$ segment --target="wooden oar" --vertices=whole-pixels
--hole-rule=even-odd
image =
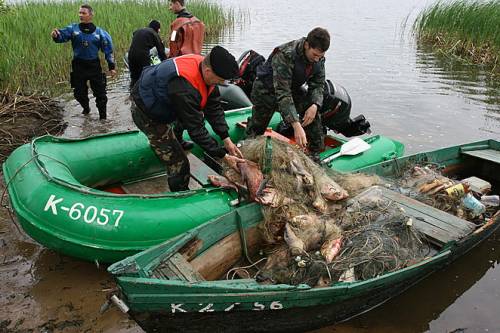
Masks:
[[[327,163],[333,160],[338,157],[348,155],[350,156],[357,155],[371,148],[370,144],[359,138],[355,138],[343,144],[339,152],[326,158],[321,162],[326,163]]]

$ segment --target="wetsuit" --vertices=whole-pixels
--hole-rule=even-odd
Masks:
[[[131,79],[130,87],[132,87],[139,78],[143,68],[150,65],[151,61],[149,52],[154,46],[157,49],[159,57],[161,61],[166,60],[166,56],[164,46],[157,32],[153,29],[149,27],[139,29],[134,32],[128,55],[129,67]]]
[[[112,39],[106,31],[96,26],[92,23],[81,23],[79,24],[71,24],[62,29],[58,29],[60,34],[53,40],[57,43],[63,43],[71,40],[74,54],[72,62],[72,70],[70,78],[70,82],[73,89],[75,99],[80,103],[83,108],[83,114],[90,113],[87,81],[89,81],[92,91],[96,99],[96,105],[99,111],[100,119],[106,119],[106,106],[107,102],[106,89],[106,76],[102,71],[98,54],[99,50],[103,51],[110,71],[116,68],[113,53]]]

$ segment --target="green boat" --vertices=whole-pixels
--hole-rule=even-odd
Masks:
[[[235,209],[235,205],[246,205],[236,201],[237,193],[209,185],[207,175],[217,173],[201,160],[204,156],[201,148],[195,147],[189,156],[191,167],[191,190],[176,193],[168,192],[164,168],[151,149],[146,138],[141,132],[132,131],[90,137],[76,140],[49,136],[39,137],[15,150],[3,164],[4,175],[13,209],[24,231],[34,239],[45,246],[67,255],[98,262],[115,262],[157,244]],[[371,149],[357,156],[342,156],[329,165],[336,170],[353,170],[402,155],[404,147],[401,143],[382,136],[373,136],[366,139],[371,145]],[[238,100],[238,94],[227,97],[232,92],[225,90],[227,104],[226,119],[230,128],[230,135],[234,143],[244,138],[244,129],[241,125],[251,114],[251,106],[233,108],[250,103],[247,99]],[[326,139],[329,147],[322,155],[323,159],[337,152],[344,141],[330,136]],[[272,127],[276,127],[281,117],[277,113],[271,122]]]
[[[500,215],[498,211],[485,224],[477,225],[378,185],[375,189],[402,207],[412,217],[415,228],[426,235],[426,239],[432,247],[431,254],[419,262],[402,269],[362,281],[340,282],[321,288],[312,288],[305,284],[293,285],[281,284],[269,285],[259,284],[256,280],[243,277],[233,280],[225,279],[227,270],[242,263],[247,254],[258,252],[259,238],[255,227],[263,218],[259,205],[252,204],[239,208],[166,242],[110,266],[107,270],[114,275],[119,286],[119,294],[111,296],[111,300],[127,313],[147,332],[164,332],[171,331],[194,332],[208,331],[221,332],[299,332],[317,328],[345,320],[371,309],[402,292],[430,274],[439,270],[470,250],[497,230],[500,225]],[[460,177],[477,176],[492,183],[492,194],[500,194],[500,141],[488,140],[399,158],[362,169],[363,172],[387,176],[396,175],[406,164],[413,165],[418,162],[435,163],[443,167],[446,175]]]

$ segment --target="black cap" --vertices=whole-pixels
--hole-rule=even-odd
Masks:
[[[226,80],[235,78],[239,76],[239,68],[237,63],[233,55],[229,53],[226,49],[220,46],[215,46],[211,51],[209,56],[210,64],[213,71],[216,75]]]
[[[149,24],[149,27],[158,32],[160,29],[160,22],[156,20],[152,20]]]

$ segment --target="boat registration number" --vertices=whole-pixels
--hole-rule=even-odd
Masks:
[[[199,303],[199,309],[187,309],[183,303],[172,303],[170,309],[172,313],[185,312],[201,312],[199,313],[207,312],[222,311],[227,312],[232,311],[236,309],[241,308],[242,303],[233,303],[222,308],[212,303]],[[251,310],[255,311],[272,310],[279,310],[283,309],[283,304],[279,301],[273,301],[268,304],[264,304],[259,302],[254,302],[251,306]]]
[[[71,220],[81,220],[88,224],[96,223],[99,225],[104,226],[112,223],[114,227],[118,227],[120,221],[124,214],[124,211],[115,209],[101,208],[91,205],[84,205],[83,203],[77,202],[70,205],[64,205],[64,198],[58,198],[54,195],[50,195],[43,210],[48,211],[57,216],[60,212],[67,215]]]

